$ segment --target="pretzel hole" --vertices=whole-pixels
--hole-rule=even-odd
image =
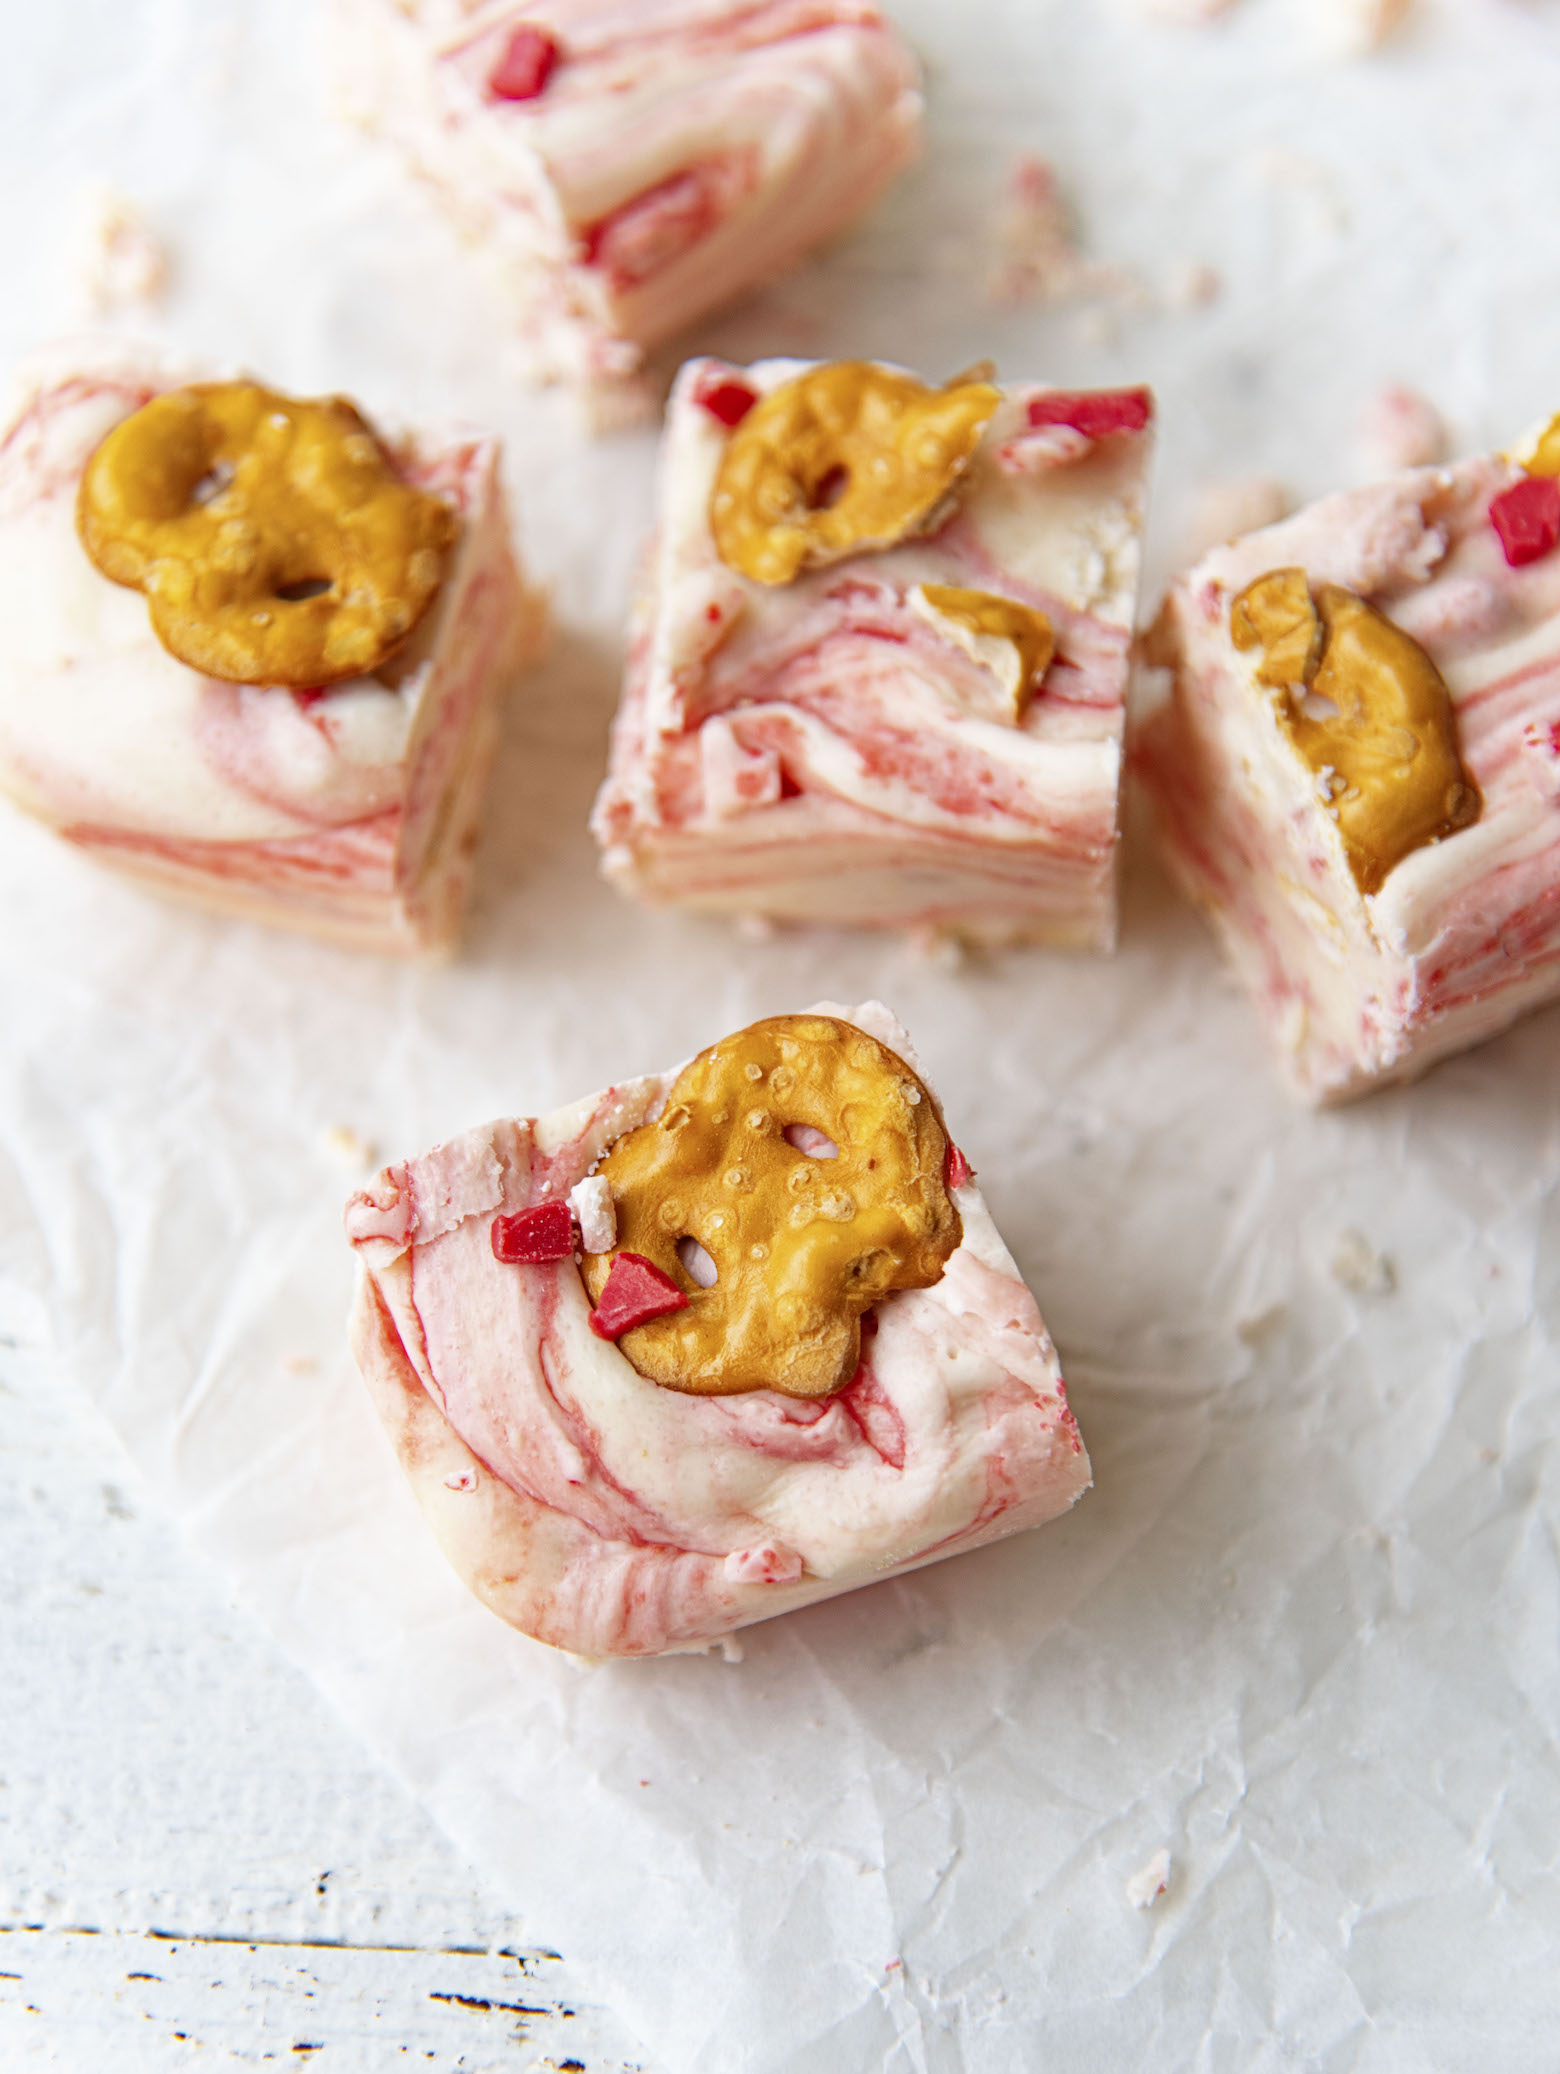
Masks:
[[[1309,689],[1300,696],[1298,703],[1300,711],[1307,720],[1320,721],[1339,718],[1340,709],[1336,701],[1322,693]]]
[[[324,577],[311,577],[283,584],[276,588],[275,597],[286,602],[302,602],[328,593],[333,587],[332,580]]]
[[[709,1288],[715,1285],[718,1275],[716,1263],[704,1247],[692,1235],[686,1235],[677,1241],[675,1249],[685,1272],[699,1288]]]
[[[835,464],[828,469],[809,490],[807,496],[807,508],[812,511],[825,510],[833,507],[845,492],[849,482],[849,470],[842,464]]]
[[[839,1156],[839,1146],[823,1131],[804,1123],[786,1125],[781,1134],[795,1149],[812,1159],[833,1159]]]
[[[189,492],[188,501],[192,506],[203,507],[219,495],[231,484],[235,472],[232,464],[225,461],[217,461],[195,481]]]

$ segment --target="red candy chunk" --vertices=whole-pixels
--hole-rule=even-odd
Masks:
[[[601,1339],[614,1341],[624,1333],[655,1318],[686,1307],[689,1300],[686,1294],[647,1258],[629,1251],[616,1254],[595,1309],[589,1315],[590,1329]]]
[[[1490,504],[1488,515],[1498,536],[1508,565],[1517,568],[1549,554],[1560,541],[1560,479],[1529,475],[1500,493]]]
[[[553,1199],[510,1215],[498,1215],[491,1226],[492,1251],[498,1260],[507,1264],[542,1264],[570,1257],[574,1247],[573,1218],[567,1202]]]
[[[540,97],[560,57],[558,44],[546,30],[533,24],[520,24],[511,34],[503,54],[489,76],[489,89],[495,97],[508,101],[523,101]]]
[[[715,380],[696,391],[695,400],[723,425],[732,429],[744,418],[758,400],[756,392],[746,384],[733,379]]]
[[[966,1157],[953,1141],[949,1140],[944,1161],[943,1180],[945,1188],[952,1189],[967,1185],[972,1178],[974,1171]]]
[[[1065,426],[1094,441],[1116,433],[1142,431],[1150,422],[1154,409],[1149,391],[1140,389],[1094,392],[1051,392],[1031,400],[1026,408],[1029,427]]]

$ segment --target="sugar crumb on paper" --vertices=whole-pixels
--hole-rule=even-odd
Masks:
[[[1417,0],[1300,0],[1294,11],[1311,33],[1332,54],[1350,57],[1369,56],[1382,48],[1414,10]],[[1138,12],[1145,17],[1189,27],[1207,26],[1235,9],[1238,0],[1137,0]]]
[[[90,189],[86,199],[77,270],[79,288],[91,309],[102,316],[159,302],[167,290],[170,271],[168,248],[133,201],[105,187]]]
[[[1135,1873],[1126,1881],[1124,1890],[1127,1900],[1135,1909],[1144,1910],[1152,1908],[1160,1897],[1167,1893],[1172,1862],[1168,1848],[1162,1847]]]
[[[366,1172],[377,1166],[377,1147],[349,1125],[338,1124],[328,1128],[322,1135],[322,1147],[326,1154],[346,1170],[352,1172]]]
[[[1389,384],[1373,398],[1364,415],[1360,430],[1361,459],[1371,476],[1436,464],[1445,458],[1447,446],[1446,426],[1433,403],[1416,391],[1400,384]]]
[[[1053,165],[1039,153],[1021,152],[1011,160],[996,228],[997,254],[989,282],[990,299],[1005,306],[1037,301],[1055,304],[1089,299],[1110,298],[1134,303],[1146,300],[1140,284],[1124,269],[1089,259],[1075,237],[1073,214]]]
[[[1360,1231],[1349,1229],[1340,1234],[1334,1246],[1329,1264],[1332,1276],[1339,1285],[1357,1294],[1378,1296],[1392,1293],[1396,1286],[1396,1269],[1391,1257],[1378,1251]]]
[[[1324,0],[1316,9],[1318,31],[1325,45],[1340,56],[1365,56],[1379,50],[1406,19],[1415,5],[1415,0]]]

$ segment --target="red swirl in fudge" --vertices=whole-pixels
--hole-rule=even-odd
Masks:
[[[184,378],[143,353],[107,345],[57,351],[26,372],[20,404],[0,440],[0,785],[21,806],[100,861],[153,886],[227,911],[386,951],[446,948],[459,927],[503,694],[541,639],[544,613],[523,584],[512,552],[494,439],[470,431],[416,432],[390,438],[384,450],[402,483],[446,505],[456,524],[436,601],[409,638],[372,672],[320,687],[224,681],[176,659],[152,631],[145,597],[100,573],[77,535],[76,508],[83,471],[103,440],[143,407],[180,390]]]
[[[1297,1091],[1313,1099],[1337,1099],[1411,1074],[1497,1031],[1560,991],[1560,472],[1560,438],[1551,427],[1518,453],[1405,472],[1378,485],[1328,498],[1291,519],[1215,549],[1170,592],[1150,646],[1172,674],[1167,695],[1146,721],[1137,758],[1156,802],[1167,851],[1183,886],[1208,910]],[[1296,750],[1293,726],[1259,680],[1260,653],[1236,646],[1231,612],[1250,587],[1286,570],[1302,572],[1314,597],[1333,587],[1381,616],[1413,645],[1444,686],[1452,743],[1469,796],[1382,871],[1361,871],[1345,836],[1350,797],[1344,773],[1311,766]],[[1405,785],[1434,748],[1408,730],[1399,748]],[[1312,695],[1297,682],[1292,712]]]
[[[434,181],[458,222],[498,271],[513,300],[533,372],[576,385],[602,421],[649,404],[632,380],[646,350],[786,267],[868,209],[919,148],[921,106],[915,62],[889,21],[869,0],[641,1],[632,8],[588,0],[475,8],[449,0],[336,0],[341,72],[352,110]]]
[[[347,1230],[365,1271],[352,1331],[360,1367],[436,1535],[457,1572],[503,1618],[540,1640],[587,1656],[650,1655],[706,1644],[741,1626],[1044,1522],[1067,1509],[1088,1485],[1089,1469],[1049,1338],[960,1154],[948,1147],[941,1178],[958,1240],[929,1285],[893,1288],[873,1304],[840,1388],[800,1397],[735,1374],[667,1388],[637,1367],[633,1319],[694,1325],[709,1274],[638,1263],[635,1288],[668,1287],[603,1324],[611,1275],[594,1310],[569,1237],[546,1241],[560,1203],[582,1210],[580,1242],[606,1253],[624,1234],[600,1227],[603,1168],[622,1223],[630,1211],[612,1155],[634,1132],[678,1125],[665,1108],[676,1072],[624,1083],[548,1118],[492,1124],[380,1176],[348,1205]],[[800,1034],[825,1020],[889,1049],[895,1068],[930,1105],[903,1032],[881,1006],[810,1011]],[[829,1249],[851,1230],[827,1195],[801,1212],[802,1238]],[[832,1165],[797,1149],[790,1156],[804,1188]],[[752,1100],[783,1110],[781,1091],[758,1079]],[[673,1223],[698,1215],[675,1201]],[[872,1224],[868,1254],[884,1242]]]
[[[681,372],[667,415],[656,536],[646,566],[609,770],[593,819],[609,879],[642,899],[730,915],[944,931],[987,942],[1027,940],[1108,950],[1114,942],[1121,745],[1153,411],[1147,391],[1067,392],[974,380],[915,398],[910,378],[872,363],[765,362],[744,370],[696,360]],[[890,385],[899,449],[873,455],[858,437],[853,472],[841,466],[799,486],[820,505],[807,524],[816,533],[845,473],[856,483],[902,460],[909,414],[973,393],[968,450],[951,453],[941,496],[875,535],[808,548],[794,576],[778,577],[799,550],[789,534],[770,581],[726,560],[711,517],[729,455],[759,414],[792,390],[855,369]],[[753,485],[758,503],[775,499],[774,471]],[[1027,620],[1042,645],[1025,654],[1019,627]],[[870,390],[859,419],[872,427]]]

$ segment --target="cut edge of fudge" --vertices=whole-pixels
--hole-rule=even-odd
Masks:
[[[1171,588],[1144,648],[1144,665],[1162,681],[1134,733],[1132,760],[1152,799],[1166,856],[1183,891],[1208,913],[1294,1092],[1311,1101],[1340,1101],[1419,1074],[1560,993],[1560,553],[1510,561],[1490,511],[1532,477],[1520,461],[1497,455],[1403,474],[1327,498],[1286,520],[1216,548]],[[1229,628],[1232,602],[1262,575],[1302,567],[1313,594],[1331,584],[1364,599],[1419,644],[1446,682],[1463,769],[1479,794],[1479,819],[1411,847],[1370,891],[1357,882],[1333,803],[1344,785],[1336,772],[1313,771],[1289,739],[1255,673],[1260,656],[1236,651]]]
[[[849,5],[809,21],[805,38],[787,32],[784,9],[776,9],[777,36],[754,42],[754,10],[734,8],[726,75],[707,88],[730,103],[737,134],[712,151],[707,117],[689,125],[703,143],[690,162],[626,192],[592,222],[572,221],[548,156],[562,148],[547,129],[551,103],[597,73],[609,126],[621,127],[622,68],[610,48],[576,40],[563,17],[540,29],[517,8],[460,26],[419,21],[417,11],[376,0],[335,0],[333,43],[341,113],[396,152],[427,184],[519,316],[518,349],[530,379],[568,384],[583,403],[592,429],[602,432],[647,418],[655,406],[644,357],[709,313],[765,285],[868,212],[920,150],[922,105],[916,59],[890,19],[873,6]],[[800,78],[791,125],[775,122],[771,96],[762,97],[763,125],[754,127],[750,75],[766,58]],[[537,43],[544,61],[520,87],[494,88],[510,67],[506,41],[517,35]],[[706,13],[697,22],[706,65],[719,19]],[[783,153],[784,164],[765,166],[764,153]]]
[[[1049,1337],[962,1157],[949,1185],[963,1233],[937,1284],[883,1298],[858,1374],[820,1409],[763,1391],[712,1399],[659,1388],[588,1327],[592,1307],[574,1256],[517,1268],[494,1258],[493,1220],[565,1200],[624,1132],[656,1117],[680,1068],[614,1086],[543,1119],[497,1122],[379,1175],[350,1201],[345,1222],[363,1268],[350,1325],[353,1355],[444,1557],[481,1601],[532,1638],[587,1658],[704,1651],[741,1627],[1044,1523],[1066,1511],[1090,1485],[1090,1467]],[[675,1467],[641,1495],[626,1477],[622,1462],[717,1450],[717,1477],[757,1454],[782,1478],[799,1430],[821,1432],[829,1419],[839,1506],[856,1503],[866,1521],[855,1557],[814,1574],[772,1522],[754,1518],[736,1547],[688,1547],[691,1536],[645,1529],[661,1491],[680,1489]],[[437,1358],[449,1331],[477,1363],[514,1328],[514,1305],[525,1325],[516,1341],[527,1372],[472,1376],[460,1417],[475,1402],[490,1430],[463,1436],[450,1406],[459,1380]],[[885,1008],[821,1003],[812,1010],[866,1030],[920,1074],[907,1037]],[[612,1459],[605,1409],[615,1402],[644,1422],[645,1449]],[[549,1422],[529,1453],[507,1437],[542,1402]],[[728,1493],[707,1524],[705,1543],[731,1537],[738,1506]],[[626,1507],[626,1529],[588,1517],[601,1504]],[[519,1467],[500,1475],[492,1459],[513,1445]],[[542,1458],[565,1435],[567,1472]],[[850,1536],[832,1517],[823,1538]]]
[[[1109,951],[1116,940],[1122,744],[1153,419],[1147,390],[1067,392],[1039,383],[1006,383],[945,521],[933,532],[851,555],[768,590],[721,560],[706,508],[738,391],[761,395],[837,363],[776,359],[745,368],[705,357],[686,364],[674,386],[661,457],[657,532],[643,565],[609,767],[592,816],[606,877],[629,896],[736,919],[891,927],[994,945],[1028,942]],[[978,702],[987,672],[916,607],[926,584],[975,585],[1050,614],[1057,652],[1019,721],[999,726]],[[1140,415],[1128,430],[1108,423],[1113,403]],[[1027,418],[1052,408],[1096,429]]]
[[[517,562],[499,469],[499,442],[465,427],[405,430],[380,427],[383,444],[407,482],[444,497],[459,513],[462,527],[438,598],[411,640],[375,677],[382,684],[413,687],[400,797],[360,817],[268,837],[225,840],[129,824],[105,813],[51,808],[49,782],[5,769],[7,753],[0,738],[0,784],[15,805],[98,862],[157,893],[228,916],[303,931],[345,947],[394,954],[448,954],[459,940],[486,789],[512,684],[547,646],[548,614],[544,593],[526,586]],[[0,523],[9,504],[22,511],[60,488],[50,481],[52,417],[99,390],[124,395],[125,415],[158,392],[213,375],[138,346],[84,337],[33,355],[13,377],[13,404],[0,445]],[[157,640],[148,623],[127,653],[151,653]],[[92,571],[85,580],[112,588]]]

